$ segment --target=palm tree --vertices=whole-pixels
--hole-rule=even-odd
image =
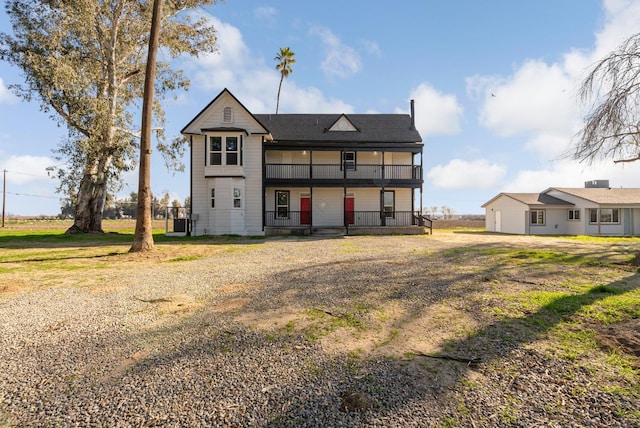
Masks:
[[[295,53],[291,51],[289,47],[280,48],[278,55],[273,59],[279,63],[276,65],[276,69],[280,71],[281,75],[277,96],[276,115],[278,112],[280,95],[282,83],[284,78],[288,77],[289,74],[293,72],[291,65],[296,62],[294,58]]]

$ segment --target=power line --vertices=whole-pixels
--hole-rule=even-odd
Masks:
[[[40,175],[27,173],[14,171],[8,170],[4,170],[8,173],[16,174],[20,175],[29,176],[40,178],[52,178],[49,175],[45,177],[46,176]]]
[[[44,198],[55,199],[65,199],[64,197],[58,196],[52,196],[38,195],[21,193],[9,192],[7,190],[6,194],[9,195],[23,196],[34,197]]]

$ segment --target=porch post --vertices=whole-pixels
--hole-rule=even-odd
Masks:
[[[309,176],[310,180],[309,189],[309,234],[310,236],[312,234],[313,220],[313,151],[310,147],[309,152]]]
[[[343,222],[346,229],[346,233],[348,236],[349,230],[349,218],[347,214],[347,205],[346,201],[347,197],[347,189],[346,184],[343,190]]]
[[[262,137],[262,193],[261,197],[262,201],[262,231],[265,232],[266,216],[266,157],[265,138],[263,135]]]
[[[384,197],[386,177],[385,164],[385,153],[382,149],[382,183],[380,195],[380,206],[379,208],[381,220],[381,226],[386,226],[386,216],[384,212]]]
[[[420,214],[422,217],[423,211],[423,183],[421,183],[420,186]],[[423,181],[423,156],[421,152],[420,175],[420,180]]]

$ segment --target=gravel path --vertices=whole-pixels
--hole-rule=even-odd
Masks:
[[[619,416],[640,409],[640,399],[603,391],[590,382],[590,372],[527,347],[515,347],[489,362],[471,366],[463,362],[418,358],[363,357],[357,353],[331,352],[322,341],[312,341],[298,329],[279,326],[272,329],[257,328],[238,321],[244,312],[277,313],[278,309],[343,308],[354,300],[364,305],[378,301],[382,292],[402,303],[420,301],[420,307],[455,296],[459,288],[478,280],[462,275],[454,286],[441,271],[441,259],[426,256],[461,245],[433,237],[350,237],[342,239],[276,239],[239,245],[210,257],[115,272],[103,288],[67,286],[0,295],[0,426],[61,426],[264,427],[268,426],[317,427],[541,426],[554,427],[612,427],[633,426],[633,420]],[[484,236],[482,243],[501,242],[499,237]]]

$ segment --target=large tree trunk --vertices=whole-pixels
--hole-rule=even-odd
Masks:
[[[162,0],[154,0],[147,61],[146,68],[142,112],[139,174],[138,197],[136,227],[133,244],[129,252],[150,251],[154,249],[154,244],[152,232],[151,209],[150,171],[151,151],[151,134],[153,107],[154,86],[157,51],[159,37],[162,6]]]
[[[76,233],[103,233],[102,224],[102,215],[106,197],[107,181],[106,174],[99,168],[91,168],[83,177],[80,184],[75,211],[74,223],[65,233],[69,234]]]

